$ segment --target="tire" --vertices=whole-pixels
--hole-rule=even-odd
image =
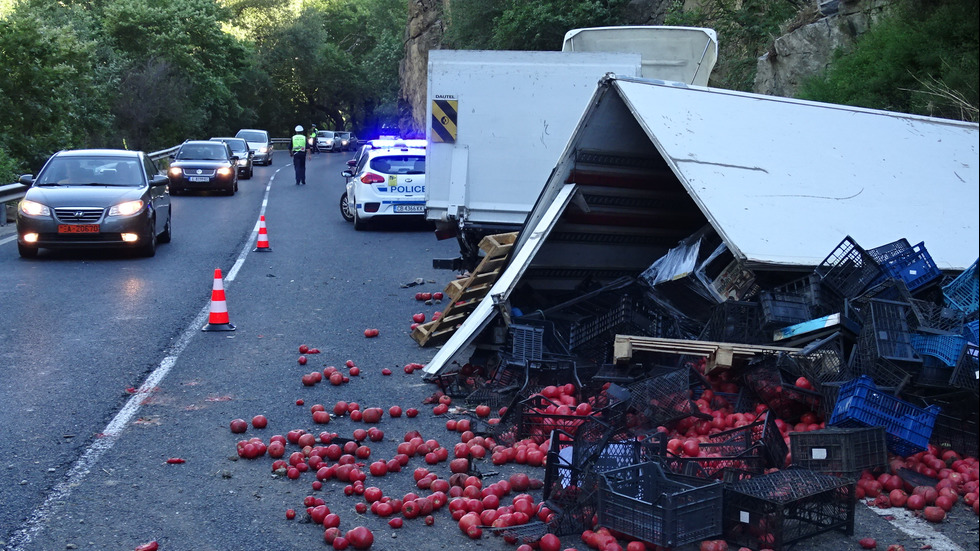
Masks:
[[[359,217],[357,210],[355,206],[353,213],[353,225],[355,231],[363,231],[367,229],[367,222],[363,220]]]
[[[251,179],[253,177],[254,169],[254,165],[250,165],[249,167],[247,179]]]
[[[345,221],[350,222],[354,222],[354,215],[351,211],[347,198],[346,191],[341,196],[339,205],[341,214]]]
[[[157,236],[155,229],[155,221],[151,220],[148,226],[148,232],[149,238],[146,244],[142,246],[138,249],[138,255],[145,257],[152,257],[156,255]]]
[[[168,211],[167,219],[164,230],[157,238],[158,243],[170,243],[172,238],[172,216],[171,207]]]
[[[18,242],[18,250],[20,257],[25,258],[35,258],[38,254],[38,247],[31,246],[22,244],[23,243]]]

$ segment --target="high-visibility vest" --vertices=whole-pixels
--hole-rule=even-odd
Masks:
[[[292,137],[292,141],[291,143],[293,152],[302,151],[306,146],[306,138],[301,134],[297,134]]]

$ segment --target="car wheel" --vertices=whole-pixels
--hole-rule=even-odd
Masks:
[[[367,222],[361,219],[356,208],[353,211],[353,224],[355,231],[362,231],[367,229]]]
[[[341,195],[339,206],[340,206],[340,211],[345,221],[350,222],[354,221],[354,215],[351,210],[347,198],[347,194],[346,192]]]
[[[35,258],[38,254],[38,247],[34,246],[26,245],[18,242],[18,249],[19,255],[23,258]]]
[[[158,237],[158,243],[170,243],[172,238],[172,216],[171,209],[168,209],[167,219],[164,230]]]
[[[149,223],[147,232],[148,236],[146,244],[139,248],[139,255],[146,257],[152,257],[156,255],[157,235],[155,229],[155,221],[151,220]]]
[[[247,179],[251,179],[253,176],[254,170],[254,166],[252,165],[250,165],[248,171]]]
[[[238,181],[236,180],[234,184],[233,191],[233,193],[237,192],[239,188],[238,185]]]

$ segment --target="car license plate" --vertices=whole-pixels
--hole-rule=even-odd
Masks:
[[[58,233],[99,233],[101,227],[97,224],[63,224],[58,226]]]
[[[207,182],[211,179],[208,177],[196,176],[189,177],[190,182]]]
[[[424,213],[424,205],[394,205],[394,213]]]

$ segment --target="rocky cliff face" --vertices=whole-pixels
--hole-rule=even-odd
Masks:
[[[848,0],[839,2],[816,2],[808,12],[802,13],[797,20],[802,22],[775,40],[769,51],[759,59],[754,87],[756,93],[789,97],[794,96],[806,78],[824,71],[829,64],[836,49],[851,47],[858,36],[866,32],[871,24],[890,8],[891,0]]]
[[[425,137],[425,128],[427,69],[428,50],[440,48],[445,28],[442,15],[449,0],[409,0],[408,5],[409,12],[405,40],[405,55],[399,67],[399,72],[401,95],[399,102],[400,117],[399,128],[403,137]]]
[[[836,49],[850,47],[896,0],[813,0],[813,4],[802,12],[780,37],[775,40],[768,53],[759,59],[754,91],[763,94],[793,97],[805,79],[826,69]],[[408,0],[408,24],[405,37],[405,55],[399,69],[401,87],[399,128],[403,136],[424,136],[425,128],[427,69],[428,50],[440,48],[445,30],[444,14],[448,9],[449,0]],[[626,14],[631,24],[646,25],[658,25],[663,23],[670,0],[631,0],[627,5]]]

